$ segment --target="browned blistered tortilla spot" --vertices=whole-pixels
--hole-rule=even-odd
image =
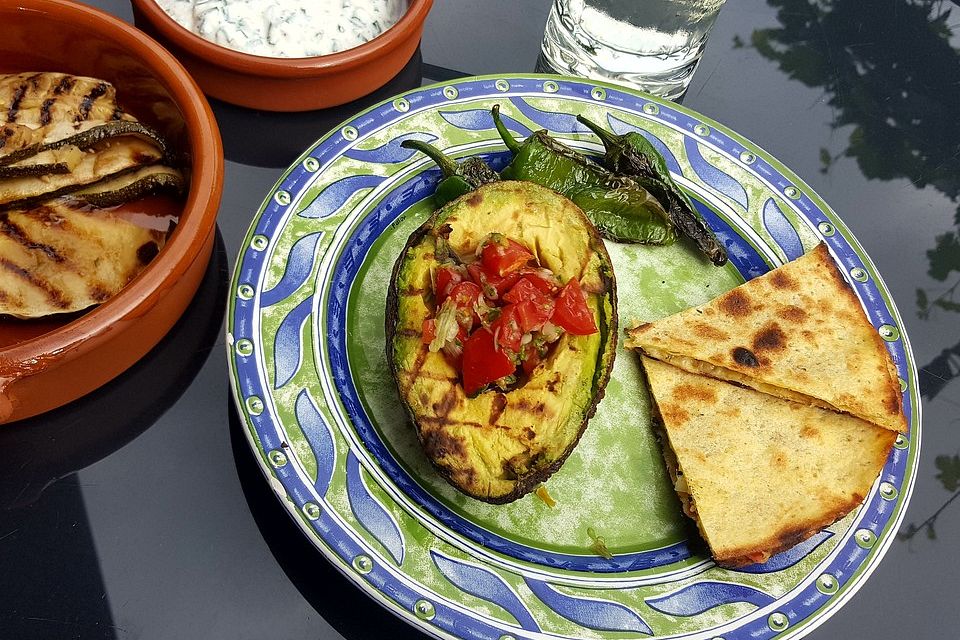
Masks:
[[[796,281],[788,275],[779,270],[777,270],[772,273],[770,280],[771,283],[775,288],[785,290],[793,290],[797,289],[798,285]]]
[[[699,322],[692,325],[693,333],[699,337],[712,340],[725,340],[729,339],[729,334],[713,326],[706,323]]]
[[[770,453],[770,459],[773,467],[784,471],[788,466],[787,461],[787,454],[782,449],[776,448]]]
[[[719,305],[720,309],[727,314],[734,317],[744,317],[750,314],[753,309],[753,305],[749,295],[738,289],[734,289],[721,298]]]
[[[676,387],[674,392],[676,396],[689,400],[694,400],[706,403],[711,403],[716,401],[717,397],[715,392],[712,388],[704,386],[699,386],[691,384],[681,384]]]
[[[753,368],[758,367],[760,363],[754,353],[748,349],[743,347],[736,347],[732,352],[733,360],[740,365]]]
[[[651,323],[647,322],[648,323],[643,323],[629,330],[630,333],[635,334],[640,334],[644,333],[651,327]]]
[[[804,424],[800,431],[801,437],[807,439],[817,439],[821,436],[819,429],[816,428],[816,426],[809,424]]]
[[[662,403],[658,403],[661,416],[665,423],[677,426],[687,422],[690,418],[689,414],[682,406],[669,403]]]
[[[899,395],[894,392],[890,392],[883,400],[883,405],[888,414],[894,415],[901,413],[900,399]]]
[[[808,313],[802,308],[794,305],[790,305],[777,311],[778,316],[785,320],[796,323],[804,322],[808,317]]]
[[[783,351],[786,347],[786,336],[780,328],[774,323],[763,328],[755,336],[752,345],[754,353]]]

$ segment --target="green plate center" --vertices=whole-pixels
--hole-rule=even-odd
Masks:
[[[413,426],[401,404],[386,358],[383,316],[388,284],[393,266],[408,237],[430,212],[426,202],[406,211],[373,245],[352,286],[347,315],[347,345],[354,381],[369,419],[398,463],[422,487],[450,511],[476,525],[516,543],[548,551],[573,554],[592,554],[589,530],[602,537],[610,552],[620,554],[658,549],[687,539],[689,526],[681,514],[679,504],[665,472],[659,448],[650,428],[648,397],[636,355],[623,349],[621,332],[615,366],[606,393],[579,444],[562,467],[545,485],[557,504],[552,509],[532,493],[506,505],[490,505],[459,493],[436,473],[421,449]],[[698,256],[693,248],[681,242],[668,248],[607,243],[618,279],[632,286],[620,289],[618,299],[621,329],[699,304],[743,282],[734,267],[716,268]]]

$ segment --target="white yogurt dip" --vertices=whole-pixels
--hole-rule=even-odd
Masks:
[[[396,23],[408,9],[407,0],[156,0],[159,6],[182,26],[206,39],[228,48],[258,56],[292,58],[320,56],[352,48],[371,40]]]

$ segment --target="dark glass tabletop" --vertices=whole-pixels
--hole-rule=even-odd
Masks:
[[[228,156],[216,251],[195,300],[169,335],[139,363],[108,385],[70,405],[24,422],[0,427],[0,638],[259,639],[425,637],[372,601],[328,563],[287,514],[258,467],[232,406],[224,349],[224,303],[232,264],[253,215],[286,166],[326,131],[368,104],[420,85],[467,75],[534,71],[549,0],[439,0],[428,18],[420,51],[395,80],[368,99],[326,112],[275,114],[252,112],[213,101]],[[683,104],[751,139],[798,174],[835,209],[873,259],[899,307],[919,370],[923,408],[923,444],[914,493],[898,536],[869,579],[843,608],[810,634],[809,638],[937,638],[954,636],[960,625],[960,502],[960,359],[960,7],[943,1],[738,0],[725,6]],[[132,21],[127,2],[99,0],[91,3]]]

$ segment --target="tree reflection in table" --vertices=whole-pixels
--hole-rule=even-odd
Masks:
[[[750,44],[764,57],[775,62],[786,75],[811,87],[822,87],[833,113],[832,128],[852,127],[846,149],[835,155],[825,148],[819,150],[823,174],[841,157],[854,158],[865,178],[885,180],[905,178],[919,189],[931,186],[956,203],[960,197],[960,52],[952,46],[953,29],[960,23],[960,10],[947,2],[935,0],[875,0],[867,3],[844,0],[766,0],[777,12],[779,27],[754,30]],[[957,228],[938,236],[927,254],[929,277],[945,284],[943,289],[916,289],[917,315],[924,320],[939,312],[960,312],[960,206],[953,216]],[[923,523],[907,525],[899,537],[907,540],[922,532],[934,540],[936,519],[960,494],[960,454],[936,457],[937,478],[952,496]],[[933,400],[947,384],[960,376],[960,341],[920,368],[921,397]],[[743,41],[735,37],[735,46],[744,46]]]

